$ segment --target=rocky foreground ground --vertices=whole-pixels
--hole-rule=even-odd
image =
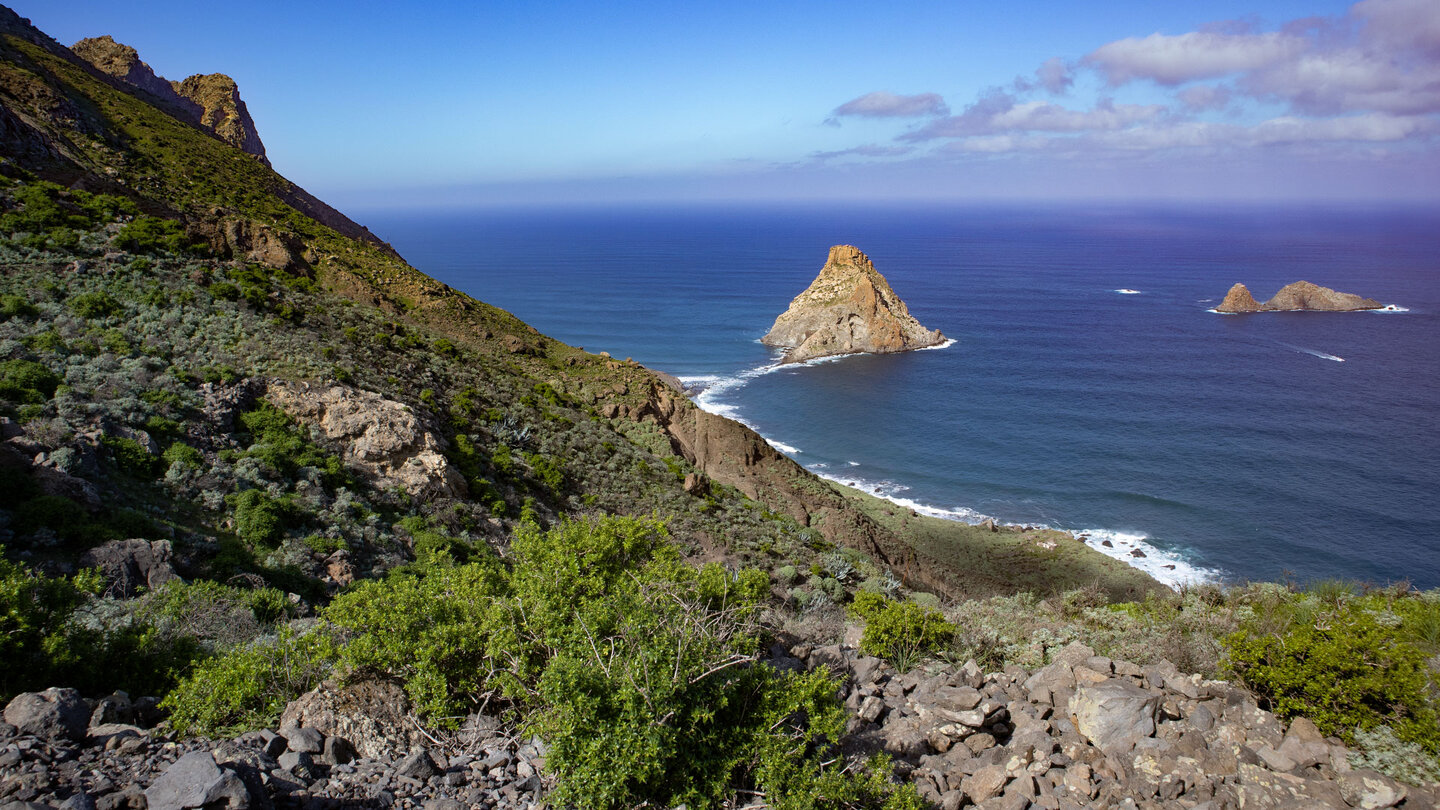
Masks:
[[[787,669],[827,667],[846,676],[842,695],[853,716],[843,746],[851,757],[883,750],[895,756],[896,778],[913,781],[925,799],[946,810],[973,806],[984,809],[1187,808],[1198,810],[1268,810],[1286,808],[1431,808],[1440,803],[1436,788],[1405,785],[1374,771],[1352,769],[1343,743],[1323,736],[1304,718],[1286,725],[1239,686],[1185,674],[1164,663],[1144,667],[1103,657],[1077,642],[1057,651],[1048,667],[985,673],[972,662],[897,673],[887,664],[844,645],[773,647],[771,665]],[[514,735],[497,719],[474,714],[457,733],[425,730],[403,711],[403,693],[391,684],[367,683],[318,690],[290,704],[277,730],[250,732],[231,740],[175,739],[157,725],[153,703],[114,695],[95,702],[65,688],[21,695],[8,704],[0,731],[0,810],[45,807],[108,810],[266,807],[519,808],[545,806],[544,743]]]

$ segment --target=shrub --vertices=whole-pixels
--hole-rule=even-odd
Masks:
[[[7,320],[13,318],[29,318],[37,315],[37,310],[23,297],[13,294],[0,295],[0,320]]]
[[[199,249],[197,243],[186,235],[180,224],[176,221],[147,216],[139,216],[123,227],[114,239],[114,245],[121,249],[136,253],[154,253],[162,251],[173,253],[195,252]]]
[[[89,595],[97,592],[103,583],[97,572],[88,571],[71,578],[51,578],[0,556],[0,659],[7,663],[0,671],[0,698],[8,698],[14,694],[41,685],[53,672],[56,656],[64,652],[67,640],[66,625],[73,611]]]
[[[154,477],[158,471],[158,459],[150,454],[147,449],[136,440],[123,437],[105,436],[102,441],[111,454],[119,468],[128,473],[141,477]]]
[[[227,498],[234,508],[236,535],[249,546],[272,547],[277,545],[287,529],[296,521],[293,507],[286,501],[269,496],[259,490],[249,489]]]
[[[27,360],[13,359],[0,362],[0,397],[17,403],[40,404],[51,398],[61,383],[61,378],[43,364]]]
[[[208,289],[211,296],[217,299],[232,301],[237,301],[242,297],[242,293],[239,287],[232,283],[228,282],[217,282],[210,285]]]
[[[200,450],[182,442],[174,442],[167,448],[162,457],[165,463],[172,466],[178,463],[185,469],[197,469],[202,466],[204,457]]]
[[[170,722],[179,734],[229,735],[240,730],[274,726],[287,703],[318,685],[331,670],[335,656],[335,644],[322,631],[300,634],[286,627],[273,639],[236,649],[203,663],[164,698],[160,705],[171,712]]]
[[[820,806],[919,807],[913,789],[895,789],[884,779],[885,765],[857,774],[839,766],[831,745],[844,729],[845,715],[829,673],[783,674],[753,663],[760,640],[752,621],[768,588],[768,576],[755,570],[732,575],[716,564],[698,570],[683,563],[659,521],[614,517],[592,522],[563,521],[548,531],[527,523],[515,533],[508,569],[493,557],[457,567],[416,565],[381,582],[367,582],[338,597],[325,612],[326,619],[347,630],[352,639],[341,652],[341,668],[399,678],[420,710],[438,724],[452,722],[480,701],[502,695],[528,708],[528,730],[548,740],[547,767],[560,778],[553,800],[560,806],[629,807],[639,804],[716,806],[738,786],[763,791],[772,806],[791,808]],[[817,797],[844,798],[850,803],[817,804]]]
[[[1306,716],[1324,733],[1352,740],[1354,731],[1388,724],[1399,739],[1418,744],[1432,752],[1440,751],[1440,735],[1435,708],[1428,694],[1428,679],[1424,654],[1402,639],[1395,624],[1381,621],[1365,601],[1317,614],[1305,598],[1296,598],[1272,605],[1225,639],[1232,673],[1283,717]]]
[[[866,622],[860,646],[865,653],[888,659],[900,670],[908,670],[923,657],[941,649],[954,638],[956,630],[938,611],[910,601],[895,601],[877,593],[862,591],[856,594],[850,610]]]
[[[87,693],[101,693],[123,688],[138,694],[157,694],[169,688],[200,652],[192,639],[182,634],[166,633],[145,621],[124,621],[116,626],[86,626],[76,621],[77,609],[91,600],[104,583],[95,570],[86,570],[73,577],[50,577],[0,557],[0,657],[7,663],[0,671],[0,700],[6,700],[18,692],[45,688],[58,683],[78,688]]]
[[[69,300],[68,305],[72,312],[77,316],[88,319],[105,318],[120,312],[120,303],[107,293],[103,292],[89,292],[77,295]]]
[[[1352,767],[1359,769],[1372,769],[1408,783],[1418,785],[1440,783],[1440,760],[1415,743],[1400,740],[1389,726],[1382,725],[1369,729],[1355,730],[1353,742],[1355,747],[1349,754],[1349,761]]]

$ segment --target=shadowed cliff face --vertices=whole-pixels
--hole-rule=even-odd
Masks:
[[[939,331],[926,329],[909,312],[907,307],[864,253],[850,244],[831,247],[826,264],[811,285],[791,302],[761,341],[767,345],[789,348],[783,362],[799,362],[822,357],[862,352],[873,353],[897,352],[937,345],[946,340]]]

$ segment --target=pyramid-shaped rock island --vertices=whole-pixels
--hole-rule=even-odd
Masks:
[[[907,307],[863,252],[851,245],[837,245],[830,248],[828,260],[816,278],[777,319],[771,329],[761,340],[765,345],[787,348],[782,363],[794,363],[824,357],[857,353],[893,353],[939,345],[947,340],[940,331],[927,329],[909,314]]]

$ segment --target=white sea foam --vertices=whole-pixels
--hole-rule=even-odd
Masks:
[[[798,454],[802,452],[800,449],[772,438],[763,436],[763,433],[761,438],[765,438],[768,443],[772,446],[784,453],[790,455]]]
[[[1133,289],[1123,288],[1113,290],[1113,292],[1120,294],[1129,295],[1135,295],[1142,294],[1141,291]]]
[[[1241,313],[1231,312],[1223,312],[1219,310],[1214,308],[1206,309],[1206,312],[1214,314],[1227,315],[1236,315]]]
[[[1153,545],[1145,534],[1102,529],[1077,530],[1063,529],[1095,550],[1145,572],[1158,581],[1172,588],[1187,584],[1221,581],[1223,575],[1221,571],[1196,565],[1186,560],[1182,554]],[[812,464],[808,468],[823,478],[877,496],[922,515],[975,525],[991,517],[966,507],[944,508],[901,496],[909,487],[885,480],[874,481],[846,474],[829,474],[823,464]],[[1046,524],[1027,524],[1043,529],[1056,529]]]
[[[918,348],[916,351],[935,350],[939,350],[948,348],[956,344],[958,341],[952,338],[948,338],[940,344]]]
[[[1402,306],[1391,304],[1393,305],[1387,305],[1379,309],[1368,311],[1383,314],[1390,313],[1405,313],[1410,312],[1410,309]]]
[[[860,466],[860,462],[854,461],[846,461],[847,465],[852,467],[859,466]]]
[[[1281,345],[1294,351],[1319,358],[1336,362],[1345,362],[1344,358],[1331,354],[1286,343],[1280,342]]]
[[[1181,585],[1220,581],[1222,572],[1193,564],[1176,552],[1159,548],[1148,542],[1149,538],[1142,533],[1124,532],[1101,529],[1069,531],[1093,549],[1141,570],[1168,586],[1175,588]]]

